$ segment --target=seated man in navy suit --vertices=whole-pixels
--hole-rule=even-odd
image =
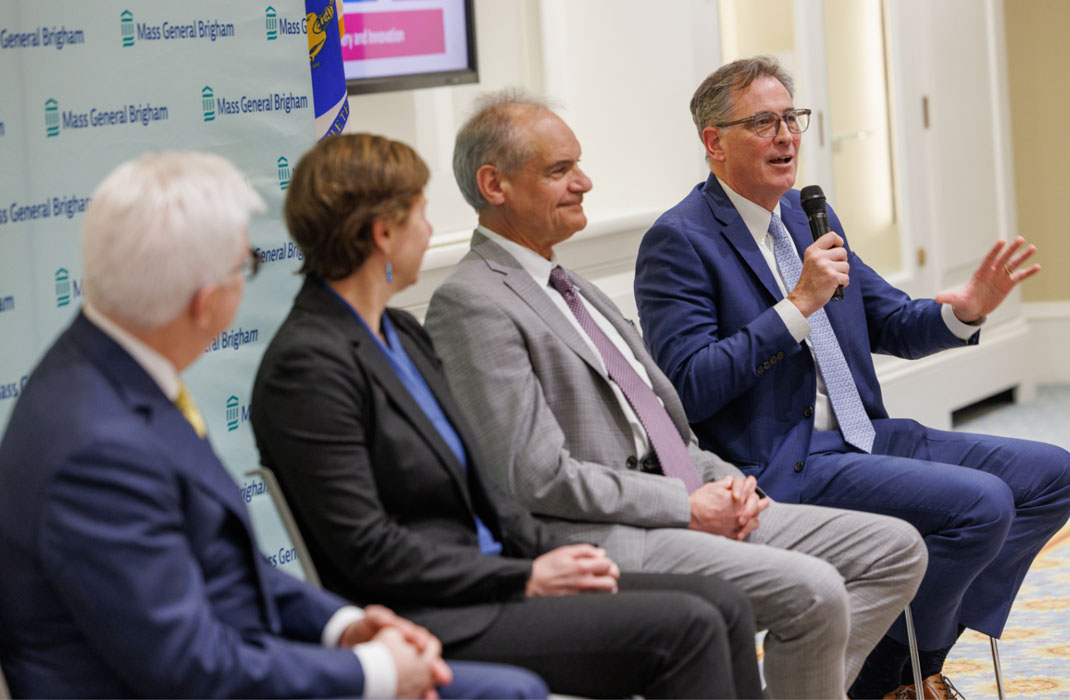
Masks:
[[[870,353],[914,358],[978,342],[979,326],[1018,282],[1036,273],[1040,266],[1021,267],[1034,248],[998,241],[969,282],[960,290],[917,301],[889,285],[848,248],[836,214],[827,212],[832,231],[813,241],[794,183],[801,136],[808,126],[809,110],[794,107],[791,79],[773,58],[759,57],[730,63],[709,76],[696,91],[690,106],[712,173],[644,235],[637,260],[635,291],[646,342],[660,367],[674,383],[701,444],[736,464],[775,499],[881,513],[912,522],[926,539],[930,565],[912,605],[928,692],[944,698],[950,691],[941,673],[944,657],[966,626],[999,637],[1024,574],[1040,548],[1064,523],[1070,510],[1070,455],[1059,447],[1031,442],[934,430],[908,420],[887,417]],[[901,619],[870,655],[850,693],[854,698],[894,694],[910,677],[905,631]],[[827,304],[838,286],[843,286],[843,299]]]
[[[245,277],[257,269],[244,232],[251,212],[264,206],[238,170],[220,156],[169,152],[124,163],[97,188],[84,223],[82,238],[87,304],[33,370],[0,446],[0,661],[14,697],[360,697],[465,697],[546,696],[538,677],[519,669],[476,664],[446,665],[439,642],[424,629],[376,605],[363,610],[277,571],[257,552],[240,494],[205,438],[205,425],[178,376],[233,319],[241,298]]]

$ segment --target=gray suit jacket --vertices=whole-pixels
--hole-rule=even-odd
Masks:
[[[469,252],[432,296],[425,323],[459,403],[475,429],[491,474],[521,503],[545,520],[558,535],[572,541],[593,542],[605,546],[623,570],[638,570],[643,559],[648,528],[686,528],[690,518],[688,497],[682,481],[637,470],[632,434],[603,367],[584,339],[512,256],[477,230]],[[734,466],[699,448],[673,386],[654,363],[635,328],[604,293],[570,271],[570,277],[583,296],[613,324],[646,369],[655,390],[679,430],[704,481],[742,474]]]

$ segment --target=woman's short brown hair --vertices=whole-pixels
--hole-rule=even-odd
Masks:
[[[429,169],[419,155],[408,145],[382,136],[360,133],[330,136],[320,141],[300,159],[292,175],[284,206],[284,219],[291,235],[305,256],[300,272],[327,280],[343,279],[358,270],[373,250],[372,225],[375,220],[403,221],[429,180]]]

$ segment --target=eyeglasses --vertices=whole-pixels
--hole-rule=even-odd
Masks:
[[[247,280],[253,279],[257,274],[260,268],[261,260],[259,252],[254,248],[250,247],[246,256],[236,271],[241,274]]]
[[[800,134],[806,131],[808,127],[811,113],[811,109],[793,109],[785,112],[781,115],[771,112],[760,112],[742,119],[730,122],[716,124],[717,127],[725,127],[749,123],[757,136],[762,137],[773,137],[779,133],[781,121],[785,123],[789,132],[796,134]]]

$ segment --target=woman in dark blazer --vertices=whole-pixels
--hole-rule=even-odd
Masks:
[[[252,395],[252,423],[263,463],[276,472],[326,588],[352,599],[381,601],[430,629],[443,643],[445,657],[516,664],[540,673],[554,691],[591,697],[759,697],[761,690],[755,659],[752,616],[744,594],[728,584],[705,577],[622,574],[601,549],[588,545],[558,546],[547,530],[484,476],[478,449],[445,380],[429,339],[412,315],[386,306],[392,296],[416,281],[431,232],[423,190],[430,175],[425,164],[409,146],[382,137],[358,134],[329,137],[304,156],[295,168],[285,203],[285,222],[303,254],[305,281],[290,313],[264,354]]]

